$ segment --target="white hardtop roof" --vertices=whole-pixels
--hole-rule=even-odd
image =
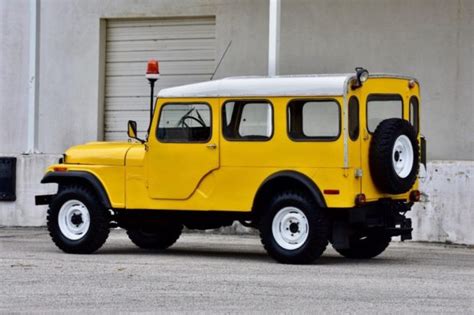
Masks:
[[[261,76],[233,77],[163,89],[158,93],[158,97],[162,98],[197,97],[225,97],[260,96],[264,97],[273,96],[340,96],[345,94],[350,80],[356,76],[353,72],[349,74],[298,75],[292,76],[279,76],[269,77]],[[371,74],[370,77],[392,77],[396,78],[413,79],[405,76],[385,74]]]

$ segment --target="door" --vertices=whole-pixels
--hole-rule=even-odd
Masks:
[[[373,200],[379,198],[381,193],[374,184],[370,170],[370,146],[373,134],[379,123],[386,119],[393,118],[404,118],[404,96],[395,92],[401,90],[398,86],[392,83],[391,90],[372,90],[373,92],[364,93],[361,100],[363,109],[360,114],[363,116],[361,128],[363,136],[361,143],[361,161],[363,170],[362,185],[362,191],[366,196],[367,200]],[[369,88],[365,91],[371,91]]]
[[[150,197],[154,199],[174,199],[183,200],[189,198],[194,192],[203,178],[208,174],[219,167],[219,142],[217,101],[208,99],[204,100],[194,100],[190,102],[177,102],[171,101],[163,103],[159,102],[156,110],[159,111],[158,122],[154,122],[155,131],[150,134],[147,157],[148,188]]]

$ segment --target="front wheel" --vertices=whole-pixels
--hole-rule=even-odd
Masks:
[[[391,236],[387,236],[382,233],[374,233],[361,237],[353,237],[350,241],[349,248],[337,248],[333,246],[336,251],[343,256],[347,258],[362,259],[369,259],[377,256],[384,252],[388,246],[391,240]]]
[[[279,262],[291,264],[302,264],[311,263],[323,253],[328,243],[328,236],[329,226],[328,221],[322,211],[311,198],[296,192],[285,192],[276,196],[271,202],[267,210],[260,221],[260,234],[262,243],[269,255]]]
[[[69,253],[86,254],[91,253],[99,249],[105,242],[109,234],[109,215],[106,209],[101,206],[100,202],[93,192],[86,187],[78,185],[70,185],[62,188],[52,201],[48,210],[47,223],[48,230],[55,245],[65,252]]]

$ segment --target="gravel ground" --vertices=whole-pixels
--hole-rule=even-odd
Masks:
[[[103,248],[93,255],[70,255],[60,252],[50,240],[46,230],[0,228],[0,311],[53,312],[188,312],[239,313],[246,312],[282,313],[311,312],[338,313],[441,313],[474,314],[474,250],[464,247],[411,243],[393,243],[385,253],[375,259],[367,261],[346,259],[339,256],[330,247],[315,264],[302,266],[277,264],[266,255],[257,237],[251,235],[241,236],[189,233],[182,236],[176,245],[165,252],[151,252],[138,249],[128,239],[123,230],[114,230]]]

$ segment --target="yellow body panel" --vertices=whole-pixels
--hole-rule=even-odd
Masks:
[[[113,208],[125,208],[125,170],[124,166],[93,165],[67,164],[67,171],[80,171],[89,173],[95,176],[103,186],[108,196]],[[53,172],[55,168],[59,167],[63,168],[65,164],[56,164],[50,166],[47,170],[47,172]]]
[[[107,165],[117,165],[121,166],[125,165],[125,157],[126,153],[133,144],[126,142],[91,142],[86,144],[72,147],[66,151],[66,163],[71,164]]]
[[[89,172],[96,176],[104,186],[114,208],[136,209],[250,211],[258,189],[267,178],[280,171],[296,171],[309,177],[320,189],[329,208],[354,208],[356,194],[365,193],[369,201],[381,198],[408,199],[409,193],[395,196],[380,193],[371,180],[368,158],[371,135],[366,128],[366,97],[373,93],[397,93],[402,95],[404,103],[404,118],[408,120],[408,99],[413,95],[419,96],[419,86],[409,89],[407,79],[371,78],[361,88],[354,90],[348,89],[347,96],[324,96],[304,97],[304,99],[329,99],[338,101],[341,108],[341,130],[339,138],[334,141],[293,141],[287,135],[287,103],[299,97],[265,97],[273,106],[274,124],[273,135],[270,141],[228,141],[222,136],[221,115],[222,105],[231,98],[169,98],[157,100],[155,113],[148,142],[144,144],[118,143],[101,144],[94,143],[72,148],[66,154],[67,169]],[[171,103],[208,103],[212,111],[212,137],[207,143],[162,143],[157,140],[155,133],[162,105]],[[355,142],[347,137],[347,101],[351,95],[357,95],[360,105],[360,136]],[[339,194],[325,194],[324,190],[339,190]],[[362,177],[356,177],[356,171],[363,173]],[[251,99],[244,97],[231,99]],[[411,189],[417,189],[418,183]],[[215,145],[215,149],[208,146]]]

